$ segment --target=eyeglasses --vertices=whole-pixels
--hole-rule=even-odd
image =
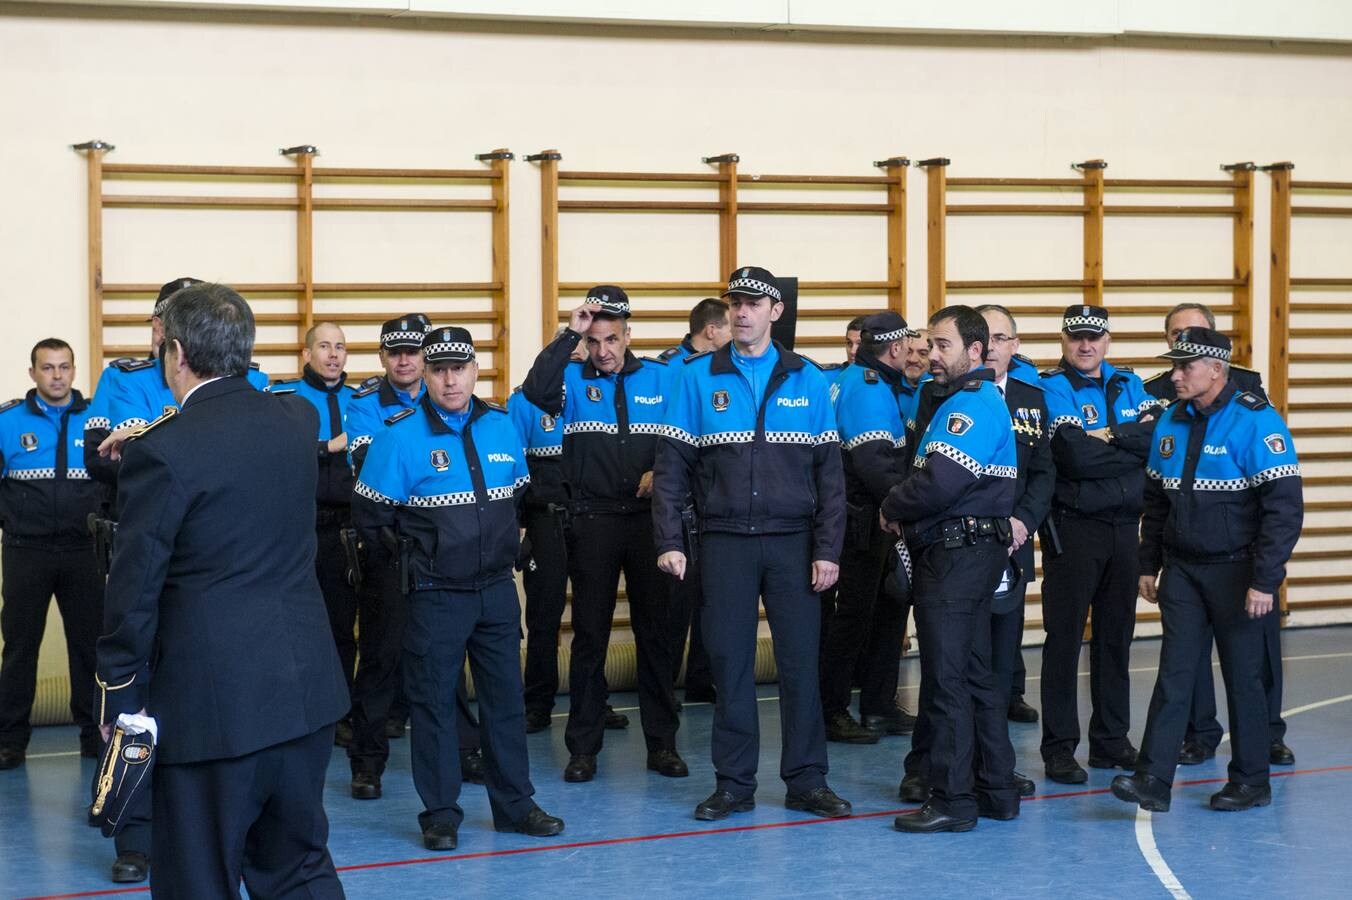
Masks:
[[[1017,337],[1001,333],[994,333],[989,336],[992,344],[1006,344],[1018,339]]]

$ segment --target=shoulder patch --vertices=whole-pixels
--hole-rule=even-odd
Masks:
[[[660,354],[657,358],[664,362],[668,362],[679,353],[680,349],[681,349],[679,345],[667,349]]]
[[[278,396],[283,395],[294,394],[297,390],[293,387],[286,387],[279,385],[274,385],[267,388],[265,392]]]
[[[158,427],[176,417],[180,413],[177,407],[167,407],[161,416],[145,425],[134,429],[127,437],[128,441],[142,438]]]
[[[641,357],[640,361],[644,363],[649,363],[663,366],[667,366],[669,363],[668,359],[661,356],[656,357]]]
[[[1259,374],[1257,370],[1253,368],[1232,364],[1230,366],[1231,371],[1240,371],[1255,374]]]
[[[261,371],[261,365],[255,361],[251,361],[249,365],[249,369],[256,371]]]
[[[360,397],[368,396],[378,390],[381,380],[381,376],[376,375],[370,377],[361,383],[356,389],[355,396]]]
[[[1022,388],[1030,388],[1040,391],[1044,390],[1040,383],[1036,383],[1009,376],[1006,383],[1006,387],[1012,384],[1017,385]]]
[[[509,412],[505,405],[501,404],[494,400],[490,399],[487,399],[483,401],[489,409],[502,413],[507,413]]]
[[[415,407],[407,407],[400,410],[384,420],[385,426],[390,426],[412,415],[415,411]]]
[[[880,380],[879,375],[877,371],[872,369],[865,369],[863,376],[864,382],[868,384],[877,384]]]
[[[153,359],[138,359],[124,358],[116,360],[113,364],[121,371],[129,372],[142,370],[153,367],[156,361]]]
[[[1171,370],[1164,370],[1148,379],[1145,379],[1144,383],[1149,384],[1169,377]]]
[[[1032,367],[1036,368],[1036,363],[1032,359],[1025,355],[1021,354],[1015,354],[1014,358]]]
[[[685,364],[689,364],[697,360],[710,355],[713,351],[702,351],[686,356],[683,361]]]
[[[974,379],[964,383],[962,390],[972,392],[980,391],[983,382],[980,380]]]
[[[1254,393],[1245,391],[1238,394],[1236,399],[1239,404],[1249,409],[1257,411],[1268,407],[1269,403],[1261,397]]]
[[[1049,369],[1043,370],[1039,372],[1039,377],[1044,378],[1052,377],[1059,374],[1062,374],[1064,370],[1058,366]]]
[[[15,398],[0,404],[0,412],[5,412],[20,405],[24,402],[23,398]]]
[[[1134,368],[1130,366],[1119,365],[1114,367],[1117,372],[1122,372],[1127,373],[1134,374]]]

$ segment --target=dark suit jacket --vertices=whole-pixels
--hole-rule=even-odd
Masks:
[[[106,592],[104,630],[97,647],[97,677],[106,686],[104,722],[144,706],[160,723],[159,758],[162,763],[183,763],[236,757],[312,733],[344,716],[350,702],[315,573],[316,410],[303,399],[258,392],[241,376],[201,385],[189,398],[182,412],[126,445],[119,476],[119,529]]]
[[[1056,476],[1050,445],[1050,425],[1043,392],[1040,388],[1011,377],[1005,382],[1005,400],[1010,410],[1016,434],[1017,466],[1018,471],[1014,515],[1021,520],[1031,534],[1037,531],[1050,510]]]

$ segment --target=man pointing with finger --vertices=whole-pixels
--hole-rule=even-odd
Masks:
[[[771,341],[770,326],[784,311],[779,283],[769,271],[748,266],[732,272],[725,298],[729,299],[733,341],[721,349],[688,357],[677,377],[655,466],[653,514],[659,568],[679,578],[687,571],[680,511],[693,493],[700,523],[699,551],[706,562],[700,569],[705,600],[702,625],[717,694],[711,749],[717,777],[716,791],[694,809],[696,819],[714,820],[754,808],[759,743],[754,671],[759,598],[763,600],[770,626],[780,683],[782,735],[781,775],[787,786],[786,806],[826,817],[849,816],[852,806],[826,787],[827,759],[817,669],[820,622],[819,593],[836,583],[845,521],[843,469],[827,378],[814,363]]]

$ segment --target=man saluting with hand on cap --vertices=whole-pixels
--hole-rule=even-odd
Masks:
[[[849,815],[852,807],[826,786],[827,758],[817,670],[821,618],[819,594],[836,583],[845,521],[842,462],[827,378],[814,363],[771,341],[770,325],[784,313],[780,284],[767,270],[748,266],[732,273],[726,293],[731,308],[733,341],[719,350],[687,357],[670,407],[655,471],[653,514],[660,568],[680,578],[686,573],[681,512],[692,492],[701,521],[701,556],[727,564],[700,567],[706,601],[702,626],[717,694],[711,749],[717,777],[716,790],[695,808],[696,819],[713,820],[753,808],[759,745],[754,673],[759,598],[764,600],[779,669],[783,736],[781,775],[787,786],[786,806],[829,818]]]

